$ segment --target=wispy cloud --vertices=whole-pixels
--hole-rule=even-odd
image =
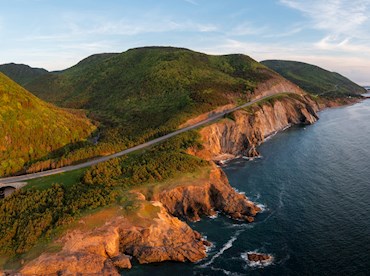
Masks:
[[[330,50],[346,52],[353,52],[353,54],[359,53],[366,56],[370,57],[370,45],[366,43],[362,43],[358,42],[354,43],[352,42],[351,38],[346,38],[342,39],[334,35],[328,35],[313,45],[318,49],[323,50]]]
[[[41,34],[36,31],[32,34],[27,35],[23,40],[38,40],[45,41],[49,40],[62,41],[66,41],[73,40],[77,38],[92,36],[131,36],[155,33],[175,32],[198,32],[202,33],[209,32],[213,32],[218,30],[217,25],[206,23],[201,23],[191,20],[179,20],[170,18],[158,17],[144,18],[110,20],[96,16],[92,21],[91,17],[85,20],[83,16],[74,15],[74,16],[69,15],[64,17],[63,28],[58,32],[53,31],[48,34],[43,33]]]
[[[324,1],[320,0],[307,1],[301,0],[280,0],[281,3],[289,7],[300,11],[312,20],[312,27],[318,29],[328,31],[332,34],[353,37],[361,37],[368,34],[369,24],[369,16],[370,0],[328,0]]]
[[[256,25],[250,22],[244,22],[240,24],[239,24],[233,28],[229,31],[229,35],[241,36],[252,35],[258,35],[262,34],[268,30],[267,26],[254,26]]]
[[[264,37],[269,38],[278,38],[289,37],[297,34],[303,31],[304,29],[304,27],[302,26],[298,26],[294,27],[294,26],[288,30],[282,32],[272,33],[265,34]]]
[[[184,1],[193,5],[199,6],[197,5],[199,5],[198,2],[197,2],[194,0],[184,0]]]

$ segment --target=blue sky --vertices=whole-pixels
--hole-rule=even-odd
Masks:
[[[66,69],[91,54],[105,52],[122,52],[130,48],[142,46],[159,45],[184,47],[211,54],[244,53],[259,61],[266,59],[280,59],[297,60],[315,64],[329,70],[339,72],[361,84],[370,84],[370,0],[238,0],[76,0],[0,0],[0,64],[10,62],[23,63],[52,70]]]

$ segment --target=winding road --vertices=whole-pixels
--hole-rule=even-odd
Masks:
[[[258,102],[267,98],[272,97],[269,95],[251,101],[247,103],[225,111],[215,114],[204,120],[187,127],[180,129],[168,134],[157,138],[147,142],[133,147],[116,153],[108,156],[99,157],[89,161],[79,164],[67,166],[61,168],[39,172],[36,173],[17,176],[4,178],[0,178],[0,187],[10,183],[26,181],[32,179],[48,176],[80,169],[92,166],[105,161],[131,153],[135,151],[143,149],[168,139],[179,134],[199,127],[219,119],[226,115],[235,111],[252,105]],[[284,92],[279,94],[285,94]]]

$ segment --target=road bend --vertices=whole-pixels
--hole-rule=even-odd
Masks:
[[[212,122],[217,120],[228,114],[240,109],[250,106],[258,102],[267,98],[272,97],[269,95],[251,101],[247,103],[225,111],[211,115],[211,116],[204,120],[189,126],[180,129],[173,132],[160,137],[154,139],[142,144],[133,147],[116,153],[111,155],[96,158],[92,160],[82,163],[45,171],[17,176],[2,178],[0,178],[0,183],[3,184],[16,182],[20,182],[42,177],[48,176],[71,171],[76,170],[83,168],[89,167],[96,164],[107,161],[113,158],[120,157],[128,154],[151,146],[158,143],[166,140],[181,133],[194,129]]]

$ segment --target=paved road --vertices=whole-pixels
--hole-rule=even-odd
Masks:
[[[257,102],[269,97],[270,95],[252,101],[242,105],[214,115],[202,121],[190,126],[180,129],[168,134],[139,145],[108,156],[100,157],[84,163],[73,165],[51,170],[36,173],[4,178],[0,178],[0,183],[3,184],[15,182],[19,182],[37,178],[71,171],[87,167],[118,157],[129,154],[130,153],[153,145],[168,139],[174,136],[192,129],[194,129],[214,121],[221,118],[225,115],[231,113],[235,111],[252,105]]]

